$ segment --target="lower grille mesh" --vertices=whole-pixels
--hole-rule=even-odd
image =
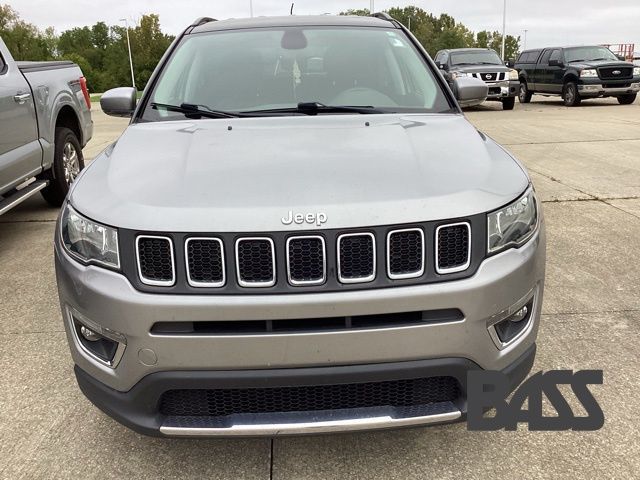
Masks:
[[[168,416],[201,416],[218,417],[236,414],[254,413],[301,412],[387,406],[406,407],[456,401],[461,395],[460,386],[454,377],[430,377],[425,378],[369,383],[247,389],[169,390],[162,395],[160,406],[161,413]]]

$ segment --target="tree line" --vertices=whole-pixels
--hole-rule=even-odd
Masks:
[[[50,27],[43,30],[25,21],[8,5],[0,5],[0,36],[16,60],[72,60],[82,68],[91,91],[102,92],[114,87],[131,84],[126,33],[126,27],[119,25],[108,25],[104,22],[98,22],[92,26],[74,28],[58,34]],[[416,6],[400,8],[390,8],[388,13],[409,28],[432,56],[439,50],[449,48],[481,47],[493,49],[500,52],[502,37],[499,32],[481,31],[476,34],[449,15],[443,14],[437,17]],[[143,89],[159,60],[175,37],[162,32],[158,14],[143,15],[129,31],[137,88]],[[514,58],[520,49],[520,38],[507,35],[506,40],[506,58]],[[369,10],[347,10],[342,15],[369,15]]]

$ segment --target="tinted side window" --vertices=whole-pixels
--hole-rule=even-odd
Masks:
[[[552,53],[552,50],[548,50],[546,51],[545,51],[540,61],[540,64],[547,65],[548,65],[550,57]]]
[[[6,65],[1,55],[0,58],[0,74],[4,73],[4,70]]]
[[[561,55],[561,50],[556,50],[558,49],[554,50],[553,51],[549,59],[550,60],[561,60],[562,54]]]

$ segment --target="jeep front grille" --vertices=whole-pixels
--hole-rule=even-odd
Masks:
[[[453,273],[468,269],[470,262],[470,252],[471,230],[470,224],[466,222],[439,226],[436,231],[436,272],[441,274]]]
[[[141,235],[136,238],[137,248],[137,261],[139,276],[142,282],[151,286],[172,286],[175,282],[175,264],[172,240],[168,237],[158,236]]]
[[[274,285],[276,281],[276,271],[274,245],[273,240],[269,238],[241,238],[236,241],[236,262],[238,283],[243,287],[270,287]]]
[[[288,279],[291,285],[318,285],[324,283],[326,276],[326,263],[325,242],[323,237],[319,236],[304,236],[302,237],[292,237],[287,240],[287,263]]]
[[[387,262],[388,274],[391,279],[402,279],[419,277],[423,275],[425,269],[424,260],[425,256],[424,233],[422,229],[416,228],[417,229],[398,230],[390,232],[387,239]]]
[[[249,291],[253,294],[315,292],[333,292],[431,283],[464,278],[473,274],[484,258],[486,235],[486,215],[477,215],[471,218],[444,224],[440,222],[428,222],[410,225],[372,227],[361,230],[324,229],[316,232],[259,232],[243,236],[236,233],[159,233],[151,234],[123,229],[119,231],[122,257],[123,272],[138,290],[153,293],[196,294],[241,294]]]
[[[196,287],[222,287],[225,283],[225,273],[224,250],[222,241],[217,238],[190,238],[185,241],[186,264],[187,278],[190,285]]]
[[[341,283],[363,283],[372,281],[375,277],[376,271],[375,236],[369,233],[342,234],[338,239],[338,275]]]

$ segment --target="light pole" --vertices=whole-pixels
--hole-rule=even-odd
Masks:
[[[524,46],[523,50],[526,50],[527,46],[527,37],[528,29],[525,29],[524,32]]]
[[[252,19],[254,15],[253,6],[253,0],[251,0],[249,1],[250,11],[250,16]]]
[[[371,0],[370,3],[370,14],[373,15],[371,14],[375,13],[375,11],[374,0]]]
[[[503,62],[505,59],[505,54],[506,32],[506,16],[507,0],[504,0],[503,11],[503,19],[502,38],[502,42],[501,55]]]
[[[126,29],[127,44],[128,46],[129,60],[131,72],[132,84],[133,88],[136,89],[135,79],[134,72],[131,47],[129,34],[129,30],[128,23],[127,19],[120,19],[120,21],[125,23]]]

